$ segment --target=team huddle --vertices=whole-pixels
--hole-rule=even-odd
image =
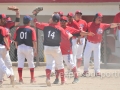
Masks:
[[[100,52],[102,37],[103,32],[108,28],[113,28],[120,27],[120,23],[116,22],[110,24],[102,23],[102,19],[103,15],[101,13],[97,13],[94,17],[93,21],[88,23],[84,20],[82,18],[82,12],[78,10],[77,10],[74,15],[71,11],[66,15],[63,14],[63,12],[54,12],[48,23],[44,23],[38,22],[36,18],[32,19],[31,17],[27,15],[23,17],[23,23],[24,25],[18,27],[14,33],[14,37],[13,37],[16,49],[17,49],[18,67],[19,83],[24,84],[23,78],[22,77],[22,73],[24,65],[25,57],[27,60],[30,71],[30,77],[31,75],[30,83],[35,83],[36,81],[34,75],[34,70],[35,66],[33,62],[34,60],[34,56],[38,55],[37,54],[37,48],[36,33],[35,29],[31,27],[31,22],[34,22],[34,27],[38,28],[38,29],[43,31],[44,35],[44,43],[43,41],[44,49],[44,54],[46,61],[46,82],[47,86],[51,86],[50,75],[51,77],[51,72],[55,72],[56,77],[54,82],[52,83],[54,84],[58,84],[59,82],[59,75],[61,79],[61,85],[65,84],[64,64],[63,61],[64,61],[70,71],[73,72],[74,78],[72,84],[76,84],[79,80],[77,72],[79,69],[81,65],[82,61],[83,58],[84,60],[84,71],[82,75],[82,76],[86,76],[89,72],[88,67],[89,69],[89,64],[92,51],[94,52],[94,68],[95,76],[101,76],[100,71]],[[16,78],[14,77],[14,73],[12,67],[12,65],[9,54],[11,40],[10,39],[11,34],[10,33],[10,29],[18,25],[20,21],[20,18],[19,9],[15,7],[11,7],[15,9],[10,9],[16,12],[16,19],[14,23],[9,16],[7,18],[5,14],[0,14],[0,86],[1,86],[4,80],[4,75],[5,73],[9,79],[10,77],[10,80],[12,85],[14,87]]]

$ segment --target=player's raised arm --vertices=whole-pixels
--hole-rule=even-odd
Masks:
[[[15,6],[9,6],[8,9],[9,10],[15,11],[16,13],[16,15],[15,26],[18,26],[20,22],[20,17],[19,8]]]
[[[43,30],[45,26],[48,26],[50,24],[46,23],[42,23],[37,21],[37,18],[34,18],[33,20],[34,26],[40,30]]]

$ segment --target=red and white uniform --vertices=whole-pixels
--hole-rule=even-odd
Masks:
[[[72,22],[68,22],[67,26],[74,27],[72,28],[79,29],[79,27],[78,23],[74,20]]]
[[[15,26],[15,22],[10,21],[12,22],[7,22],[4,26],[6,29],[8,33],[10,33],[10,29],[11,29]],[[8,38],[9,46],[11,44],[11,40],[9,35]]]
[[[76,65],[77,57],[78,44],[77,43],[77,37],[75,36],[73,36],[72,41],[72,45],[73,57],[74,64]],[[71,27],[79,30],[80,28],[78,24],[74,19],[72,22],[68,22],[67,26],[70,26]]]
[[[116,23],[120,23],[120,12],[116,14],[114,18],[114,21],[112,22]],[[117,32],[118,36],[118,40],[120,41],[120,27],[119,25],[116,29],[115,27],[114,33],[115,35],[117,30],[118,30],[118,34]]]
[[[82,60],[83,51],[85,44],[85,37],[84,37],[80,39],[81,44],[78,45],[77,55],[77,59]],[[79,27],[80,28],[84,31],[88,30],[87,29],[87,22],[85,20],[81,19],[76,21],[78,23]]]
[[[63,61],[64,60],[66,64],[69,69],[72,69],[76,66],[73,60],[72,48],[72,44],[70,40],[68,38],[64,38],[61,42],[61,43],[60,47],[62,52],[63,57]],[[67,26],[64,28],[63,29],[68,33],[75,34],[79,33],[80,35],[80,30],[78,30],[74,28]]]
[[[12,75],[14,75],[14,73],[12,67],[12,63],[10,57],[9,52],[8,50],[4,61],[6,66],[7,66],[10,71],[11,71]],[[12,22],[7,22],[4,26],[5,29],[7,34],[10,33],[10,29],[11,29],[15,26],[15,22],[10,21]],[[4,72],[0,72],[0,82],[2,80],[4,76]],[[10,46],[11,42],[10,36],[9,35],[5,36],[7,37],[9,46]]]
[[[110,24],[106,24],[104,23],[96,24],[95,22],[91,22],[89,23],[88,24],[88,32],[92,32],[96,35],[92,36],[87,36],[87,41],[84,53],[84,71],[88,71],[89,63],[92,50],[94,53],[94,67],[95,73],[99,73],[100,71],[100,58],[101,50],[100,52],[102,37],[104,30],[110,27]]]
[[[7,52],[4,41],[4,37],[8,36],[7,35],[6,29],[4,27],[0,26],[0,71],[1,69],[0,73],[4,72],[2,73],[4,74],[5,73],[7,76],[8,78],[11,74],[12,76],[12,73],[9,67],[7,65],[6,67],[5,60],[8,50]],[[1,73],[0,75],[0,81],[4,80],[3,79],[3,77]]]

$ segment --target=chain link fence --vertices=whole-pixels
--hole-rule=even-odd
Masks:
[[[118,53],[120,49],[119,47],[118,49],[118,47],[120,44],[117,46],[116,47],[116,43],[118,43],[118,40],[115,40],[112,33],[110,32],[113,30],[106,30],[105,33],[104,31],[103,40],[101,44],[101,62],[104,63],[120,63],[120,55],[119,57]],[[44,39],[43,35],[43,31],[42,31],[38,29],[35,30],[39,30],[37,32],[38,46],[38,57],[34,59],[35,63],[37,59],[38,61],[36,62],[42,62],[44,61],[43,46],[43,39]],[[17,61],[17,59],[15,51],[15,46],[13,42],[11,45],[10,56],[12,61]],[[11,31],[11,39],[13,39],[13,37],[16,27],[12,29],[11,29],[10,33]],[[92,57],[93,59],[93,56]]]

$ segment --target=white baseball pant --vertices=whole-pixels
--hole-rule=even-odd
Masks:
[[[77,49],[78,47],[77,42],[77,38],[73,38],[72,41],[72,47],[73,57],[73,61],[76,66],[77,56]]]
[[[63,61],[64,59],[66,66],[67,64],[68,69],[73,69],[76,65],[74,63],[73,59],[73,55],[71,54],[67,54],[69,55],[63,55]]]
[[[76,58],[78,59],[83,58],[83,51],[85,44],[85,38],[81,38],[80,40],[81,44],[78,44],[77,49],[77,54]]]
[[[100,62],[101,52],[101,48],[100,50],[101,46],[101,43],[97,43],[95,44],[88,41],[87,41],[84,53],[84,71],[88,71],[89,64],[92,51],[94,52],[94,67],[95,73],[99,73],[100,71]]]
[[[0,44],[0,69],[1,71],[0,72],[3,73],[5,73],[7,76],[8,78],[11,74],[12,76],[12,72],[7,68],[7,65],[6,67],[4,60],[5,62],[5,58],[7,54],[7,50],[6,50],[5,46]],[[0,78],[1,82],[3,79],[1,74],[0,73],[1,77],[0,75],[1,80]]]
[[[44,53],[46,60],[46,69],[48,69],[52,70],[53,62],[54,59],[55,61],[55,68],[56,70],[63,69],[64,68],[63,59],[61,51],[60,46],[44,46]]]
[[[118,30],[118,39],[120,43],[120,30]]]
[[[53,60],[53,62],[51,63],[53,63],[52,67],[52,71],[50,72],[55,73],[55,60]]]
[[[12,63],[9,55],[9,51],[7,51],[4,61],[4,62],[6,66],[11,72],[12,75],[14,75],[14,73],[12,67]],[[0,82],[3,78],[5,73],[3,73],[0,69]]]
[[[35,67],[34,62],[34,58],[33,47],[27,46],[23,44],[19,45],[18,48],[17,52],[18,58],[18,66],[19,68],[23,68],[24,66],[24,62],[26,57],[28,64],[29,68],[34,68]]]

